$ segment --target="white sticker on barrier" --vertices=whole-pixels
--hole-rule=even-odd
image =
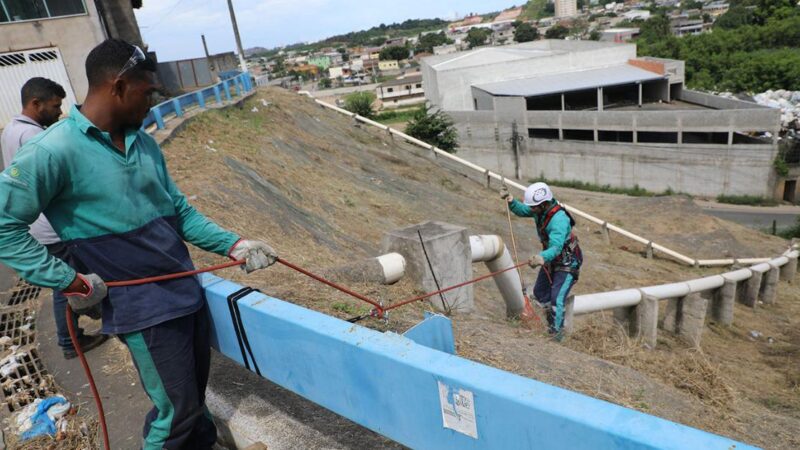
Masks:
[[[443,426],[476,439],[478,439],[476,419],[473,397],[473,392],[461,389],[455,389],[438,381],[438,385],[443,422]]]

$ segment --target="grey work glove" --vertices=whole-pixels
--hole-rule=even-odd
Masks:
[[[500,194],[501,198],[509,202],[513,201],[513,196],[512,196],[507,188],[504,184],[500,191]]]
[[[267,268],[276,262],[278,257],[277,253],[268,245],[262,241],[244,240],[239,240],[231,250],[229,256],[235,259],[246,259],[246,264],[242,267],[248,274],[256,270]]]
[[[541,266],[542,266],[546,263],[545,262],[542,256],[538,254],[537,254],[533,256],[528,260],[528,264],[531,268],[535,268]]]
[[[63,293],[67,298],[69,304],[73,312],[80,314],[89,312],[107,296],[107,287],[104,281],[95,273],[85,275],[81,274],[76,274],[76,280],[80,280],[81,284],[79,283],[76,289],[71,291],[64,291]]]

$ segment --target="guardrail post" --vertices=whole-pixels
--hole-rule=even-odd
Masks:
[[[795,276],[797,272],[798,262],[798,257],[789,257],[789,261],[785,265],[780,268],[780,279],[788,282],[793,283]]]
[[[222,102],[219,86],[214,84],[213,89],[216,103],[221,104]]]
[[[491,188],[491,183],[490,185],[491,178],[489,173],[491,172],[488,169],[484,171],[486,188]]]
[[[205,99],[203,94],[202,91],[197,91],[195,94],[196,97],[200,108],[205,109]]]
[[[744,288],[739,298],[740,302],[747,306],[754,308],[757,306],[758,297],[760,292],[761,283],[763,274],[760,272],[753,271],[751,277],[744,282]]]
[[[646,259],[653,259],[653,245],[652,241],[649,241],[646,248]]]
[[[737,284],[735,281],[725,280],[724,285],[714,293],[711,306],[711,318],[720,325],[729,326],[733,324],[734,314],[734,300],[736,296]]]
[[[638,305],[634,307],[636,311],[630,316],[632,317],[630,334],[641,339],[645,347],[649,349],[655,349],[657,342],[658,314],[659,307],[657,298],[642,293],[642,299]]]
[[[708,306],[708,300],[697,293],[686,295],[682,300],[682,308],[680,320],[678,324],[678,334],[694,347],[699,347],[702,333],[705,327],[705,319]]]
[[[179,100],[176,98],[172,100],[172,101],[174,108],[177,117],[183,117],[183,113]]]
[[[235,78],[234,81],[235,94],[237,97],[242,96],[242,87],[241,89],[240,84],[241,80],[239,78]]]
[[[574,329],[574,295],[571,295],[566,298],[564,308],[564,312],[563,333],[567,335],[572,333]]]
[[[228,80],[223,80],[222,82],[224,94],[227,101],[231,101],[231,97],[229,84]]]
[[[683,298],[671,298],[666,301],[665,314],[659,325],[663,329],[674,333],[678,333],[680,322],[682,318]]]
[[[766,272],[765,276],[763,290],[761,294],[761,298],[764,304],[771,304],[775,303],[777,295],[777,286],[779,278],[779,269],[776,267],[772,267]]]
[[[165,128],[165,124],[159,107],[157,106],[156,106],[151,109],[151,111],[153,114],[157,127],[160,130]]]
[[[610,240],[610,236],[608,226],[608,222],[604,221],[601,227],[601,234],[606,245],[610,245],[611,244]]]

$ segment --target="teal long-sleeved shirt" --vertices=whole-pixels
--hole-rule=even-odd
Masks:
[[[89,269],[107,281],[146,277],[193,269],[184,240],[210,252],[225,255],[240,237],[218,226],[190,206],[169,175],[162,153],[153,138],[143,131],[131,129],[126,132],[124,154],[113,145],[110,134],[96,127],[74,106],[69,116],[27,142],[18,152],[11,165],[0,174],[0,260],[33,284],[58,289],[65,289],[75,277],[75,271],[64,262],[54,257],[28,233],[28,226],[42,211],[72,253]],[[111,333],[131,332],[191,313],[203,307],[202,291],[196,278],[190,278],[126,288],[111,288],[103,306],[103,331]]]
[[[548,247],[539,253],[545,262],[550,263],[561,253],[564,246],[571,233],[572,229],[570,220],[567,214],[563,210],[555,213],[546,227],[546,231],[549,238]],[[529,206],[515,199],[509,205],[510,210],[517,216],[533,218],[536,225],[537,237],[539,234],[539,223],[546,215],[547,211],[557,204],[555,200],[551,202],[550,207],[541,215],[535,214]]]

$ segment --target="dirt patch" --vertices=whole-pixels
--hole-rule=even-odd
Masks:
[[[195,207],[213,219],[247,237],[267,240],[285,259],[312,270],[335,274],[337,268],[379,253],[383,232],[429,220],[438,220],[468,227],[471,233],[500,234],[510,243],[504,202],[477,181],[441,167],[429,154],[375,129],[354,124],[350,118],[322,108],[310,100],[275,88],[261,91],[242,108],[206,112],[186,125],[164,148],[173,177]],[[658,350],[647,353],[615,328],[608,313],[580,319],[574,336],[561,345],[505,319],[505,305],[490,280],[475,287],[476,313],[454,318],[459,353],[475,360],[676,421],[771,448],[795,448],[798,426],[798,334],[798,287],[780,287],[780,303],[754,311],[736,307],[736,324],[728,329],[712,327],[705,331],[701,350],[689,349],[667,333],[660,333]],[[783,252],[786,242],[704,214],[684,197],[638,198],[555,189],[561,200],[696,258],[763,256]],[[722,270],[685,268],[665,259],[646,260],[640,255],[645,249],[613,235],[608,246],[595,225],[579,220],[576,229],[587,259],[576,294],[665,283],[718,273]],[[240,270],[228,269],[220,275],[262,289],[267,294],[345,319],[365,312],[365,305],[280,266],[246,276]],[[347,281],[350,288],[389,304],[420,293],[407,279],[392,286]],[[388,324],[368,319],[361,323],[374,328],[401,332],[419,321],[428,306],[423,303],[393,311]],[[539,249],[530,220],[515,219],[513,224],[521,259]],[[218,262],[220,257],[192,250],[198,266]],[[747,340],[750,331],[758,329],[775,342]],[[262,97],[272,106],[249,111]],[[537,274],[527,269],[522,274],[529,284]],[[475,276],[487,273],[485,268],[475,264]]]

